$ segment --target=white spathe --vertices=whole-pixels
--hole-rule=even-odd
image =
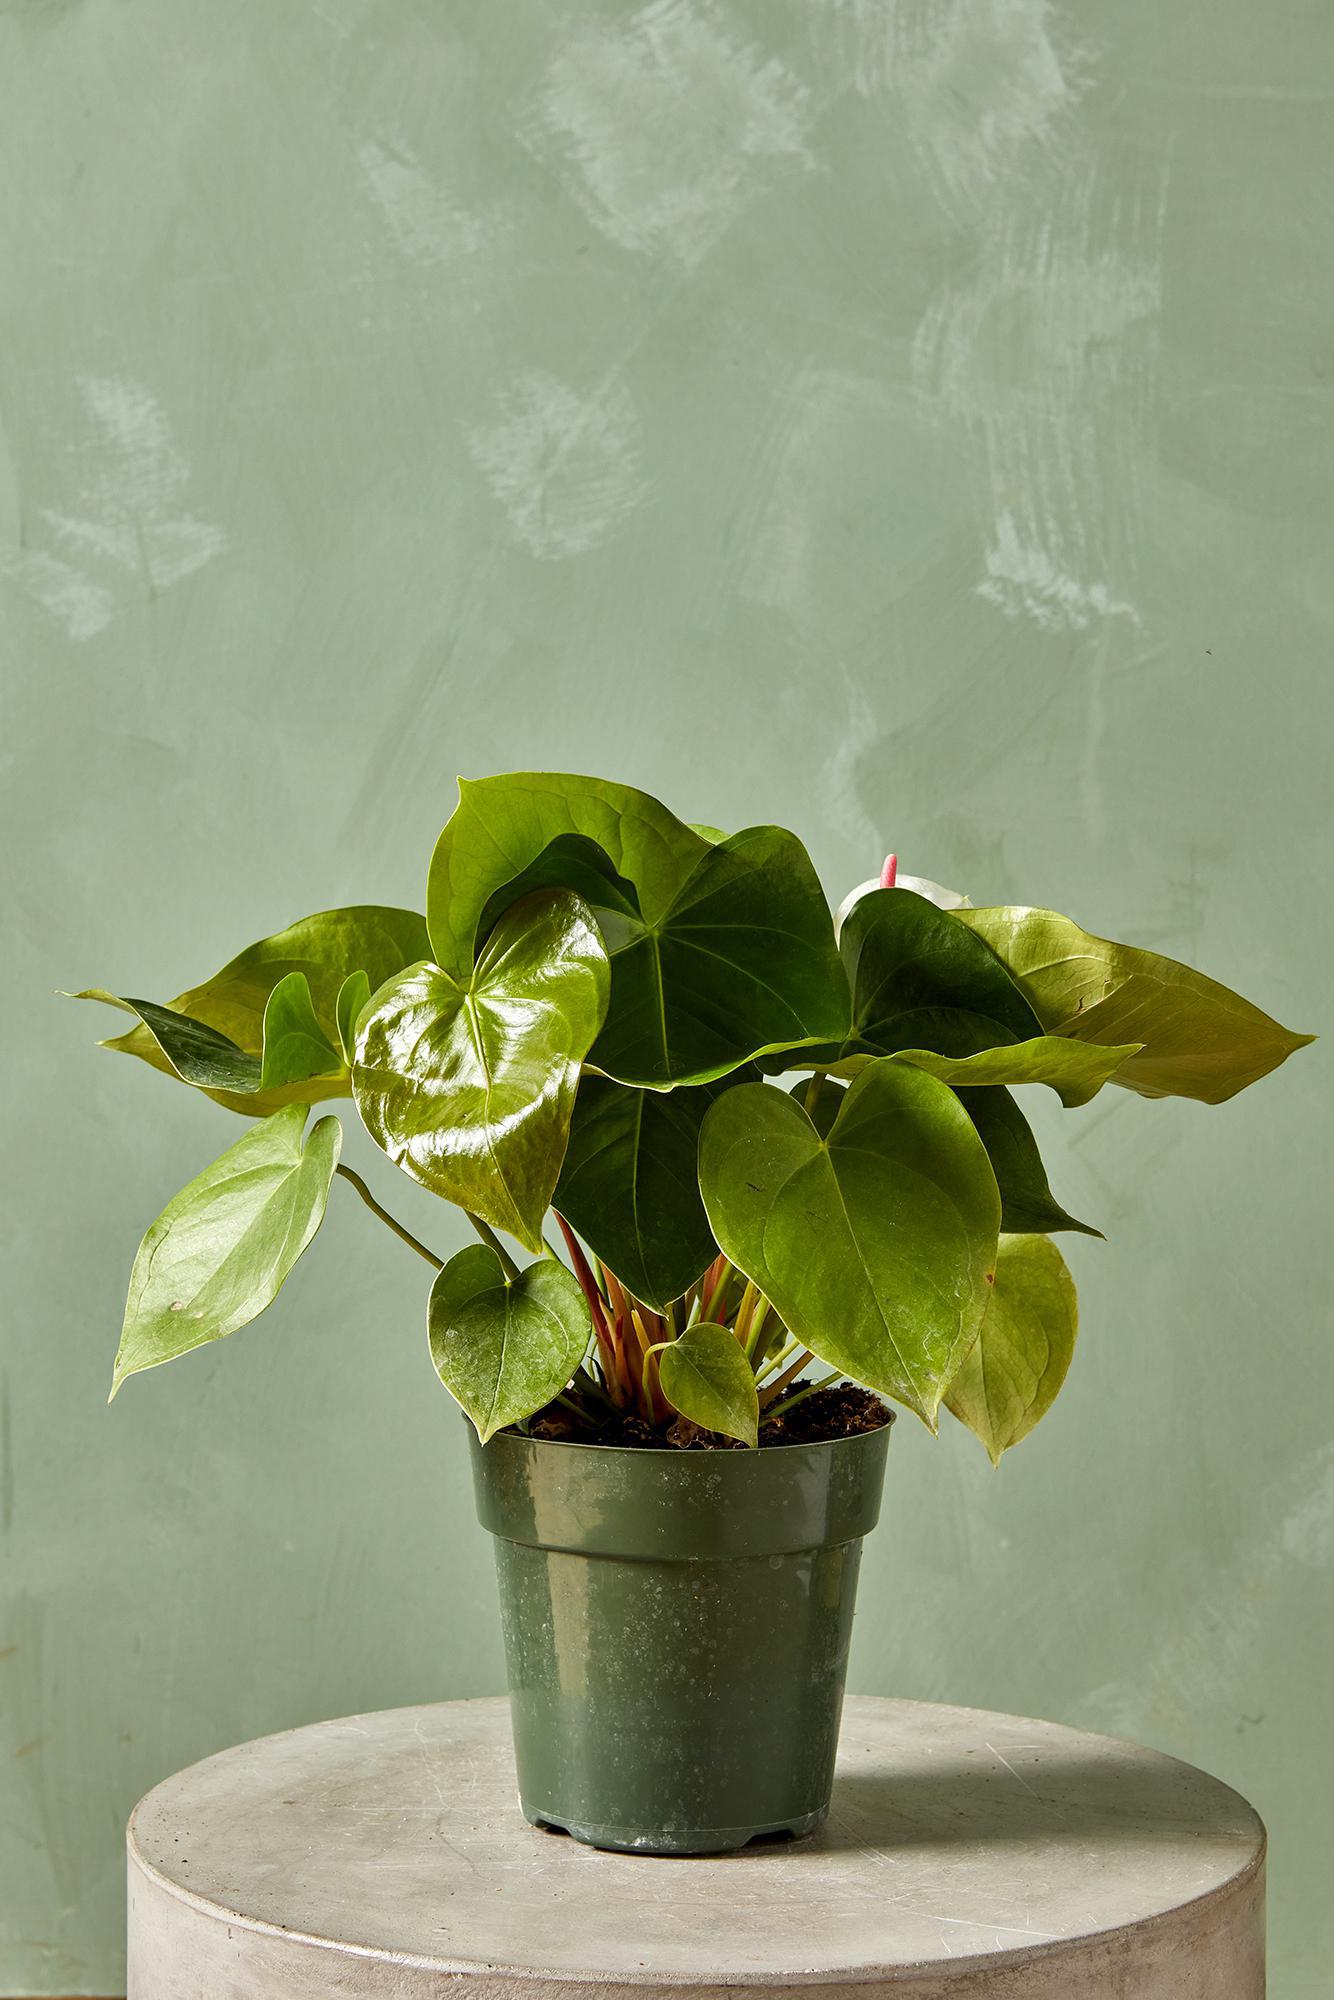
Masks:
[[[892,887],[912,891],[945,910],[973,907],[968,897],[928,879],[898,873]],[[861,898],[883,886],[879,877],[869,879],[856,887],[844,898],[835,915],[834,924],[836,938],[840,935],[843,923],[854,906]]]

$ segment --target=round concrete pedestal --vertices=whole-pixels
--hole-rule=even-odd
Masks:
[[[667,1860],[602,1853],[527,1825],[517,1807],[506,1702],[486,1700],[388,1712],[317,1725],[228,1750],[164,1782],[138,1806],[129,1828],[129,2000],[335,2000],[335,1996],[438,2000],[467,1979],[481,2000],[613,2000],[653,1986],[743,2000],[781,1988],[813,1993],[885,1983],[906,2000],[1258,2000],[1263,1994],[1263,1826],[1238,1794],[1189,1766],[1131,1745],[1035,1721],[947,1707],[862,1698],[846,1704],[833,1812],[818,1835],[720,1858]]]

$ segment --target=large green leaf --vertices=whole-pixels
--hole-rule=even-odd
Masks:
[[[1094,937],[1057,912],[1021,907],[952,911],[951,920],[983,939],[1019,982],[1045,1028],[1084,1044],[1140,1044],[1138,1051],[1118,1067],[1114,1081],[1147,1096],[1179,1095],[1219,1104],[1268,1073],[1314,1037],[1291,1032],[1230,989],[1167,957]]]
[[[535,1413],[566,1387],[583,1358],[593,1332],[587,1304],[573,1274],[555,1260],[547,1259],[508,1279],[494,1250],[481,1243],[461,1251],[442,1268],[433,1284],[428,1309],[429,1348],[438,1376],[472,1421],[483,1444],[498,1431]]]
[[[758,1395],[754,1372],[733,1332],[716,1324],[698,1323],[664,1348],[659,1357],[659,1379],[664,1396],[676,1411],[701,1428],[734,1438],[752,1447],[758,1445]]]
[[[495,894],[522,877],[554,842],[578,841],[579,849],[566,851],[587,871],[577,883],[563,874],[524,886],[552,886],[557,880],[577,889],[595,908],[605,907],[591,876],[602,869],[632,885],[639,915],[650,924],[659,920],[710,846],[649,794],[610,781],[564,773],[521,772],[459,782],[459,804],[438,839],[428,873],[427,919],[435,962],[458,978],[465,978],[473,966],[483,912]]]
[[[1055,1245],[1041,1235],[1001,1236],[991,1300],[977,1339],[947,1391],[946,1406],[979,1437],[995,1465],[1003,1453],[1027,1435],[1052,1404],[1067,1374],[1077,1337],[1077,1299],[1072,1277]]]
[[[543,890],[512,906],[493,931],[475,968],[462,981],[430,963],[409,968],[383,985],[361,1017],[353,1075],[357,1107],[374,1140],[413,1178],[495,1226],[509,1231],[531,1250],[541,1249],[541,1224],[561,1168],[581,1065],[605,1015],[608,986],[607,956],[587,904],[567,890]]]
[[[334,1116],[320,1119],[303,1144],[304,1106],[290,1106],[255,1125],[171,1201],[146,1234],[134,1264],[113,1381],[113,1397],[127,1376],[160,1364],[231,1333],[253,1320],[272,1300],[321,1222],[341,1143],[341,1127]]]
[[[612,962],[612,989],[606,1025],[589,1059],[593,1067],[622,1082],[659,1089],[704,1082],[728,1073],[759,1052],[844,1037],[849,1000],[837,957],[828,907],[806,852],[795,836],[779,828],[753,828],[711,844],[645,794],[595,780],[556,774],[518,774],[461,786],[461,804],[441,835],[432,864],[427,908],[438,962],[457,977],[464,977],[473,952],[508,902],[541,886],[561,883],[583,896],[596,911]]]
[[[896,1051],[893,1059],[922,1070],[957,1089],[1044,1083],[1054,1089],[1068,1108],[1088,1102],[1140,1045],[1106,1046],[1080,1043],[1063,1036],[1045,1035],[984,1050],[967,1057],[944,1056],[927,1049],[908,1048]],[[848,1081],[878,1058],[868,1053],[848,1055],[821,1063],[812,1052],[798,1052],[783,1061],[783,1068],[795,1070],[822,1068],[830,1075]]]
[[[1000,1088],[963,1090],[960,1097],[986,1147],[1002,1198],[1001,1229],[1012,1234],[1043,1234],[1064,1230],[1100,1237],[1102,1233],[1067,1214],[1053,1198],[1040,1152],[1030,1126],[1007,1090]]]
[[[958,923],[952,915],[911,891],[896,888],[872,891],[857,902],[842,925],[840,948],[853,994],[853,1026],[843,1053],[892,1054],[900,1050],[928,1050],[948,1057],[967,1057],[999,1045],[1025,1042],[1039,1033],[1041,1025],[1024,995],[991,950]]]
[[[338,1047],[337,996],[346,976],[361,969],[374,989],[402,967],[431,955],[424,920],[414,912],[385,906],[356,906],[318,913],[248,947],[212,977],[176,996],[162,1012],[187,1017],[256,1061],[262,1056],[265,1009],[273,989],[294,971],[306,975],[316,1022],[331,1045]],[[245,1070],[240,1083],[197,1083],[220,1104],[249,1116],[265,1115],[287,1103],[309,1103],[349,1094],[350,1080],[345,1065],[334,1072],[270,1089],[252,1088]],[[104,1046],[139,1057],[158,1070],[194,1082],[166,1048],[156,1029],[143,1024]],[[145,1003],[130,1003],[146,1023]],[[96,989],[94,997],[111,997]]]
[[[698,1186],[698,1132],[709,1104],[727,1084],[680,1089],[664,1093],[634,1089],[605,1078],[586,1074],[580,1085],[570,1129],[569,1144],[554,1198],[555,1206],[633,1296],[659,1310],[685,1291],[717,1254]]]
[[[719,1246],[760,1288],[795,1336],[830,1365],[904,1403],[933,1426],[941,1394],[975,1336],[987,1303],[1000,1217],[1000,1197],[984,1146],[957,1097],[943,1084],[908,1066],[884,1059],[867,1067],[848,1090],[826,1139],[794,1099],[769,1085],[742,1085],[725,1093],[706,1113],[701,1137],[700,1176],[706,1209]]]
[[[796,837],[777,827],[744,829],[711,848],[661,917],[654,922],[602,915],[612,961],[612,994],[607,1023],[590,1056],[591,1065],[623,1082],[662,1089],[680,1083],[702,1083],[727,1074],[758,1054],[841,1037],[846,1031],[849,1005],[846,981],[835,946],[829,909],[806,852]]]

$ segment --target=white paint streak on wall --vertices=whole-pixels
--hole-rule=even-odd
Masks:
[[[441,187],[407,152],[370,139],[359,148],[359,162],[371,194],[381,210],[402,256],[424,267],[442,266],[482,248],[487,234],[482,221]]]
[[[924,161],[944,200],[965,210],[987,200],[997,180],[1013,171],[1034,147],[1049,149],[1059,124],[1084,87],[1073,49],[1058,54],[1048,0],[831,0],[842,23],[854,87],[865,97],[892,96],[909,143]]]
[[[806,86],[781,63],[739,38],[715,7],[683,0],[657,0],[631,17],[569,29],[521,135],[538,158],[558,162],[570,191],[594,224],[615,242],[632,251],[672,257],[687,269],[696,266],[739,214],[784,166],[811,164],[805,141],[812,110]]]
[[[830,369],[807,359],[775,394],[770,418],[745,478],[745,488],[728,534],[740,552],[740,588],[744,596],[798,618],[809,614],[813,579],[820,571],[821,537],[839,506],[840,492],[846,483],[851,441],[861,448],[870,422],[883,417],[893,400],[884,382]]]
[[[1097,164],[1070,166],[1043,212],[1004,205],[983,242],[977,272],[965,285],[948,288],[927,311],[914,341],[914,376],[944,422],[963,425],[980,448],[987,543],[979,592],[1011,616],[1027,615],[1043,626],[1080,628],[1112,616],[1136,617],[1127,583],[1134,574],[1139,468],[1145,450],[1156,357],[1156,321],[1161,304],[1160,253],[1163,189],[1143,198],[1110,199]]]
[[[131,381],[86,377],[78,386],[92,429],[70,454],[84,472],[68,504],[37,510],[55,547],[22,550],[7,561],[6,570],[32,597],[63,622],[72,639],[86,640],[105,628],[128,600],[126,583],[131,577],[154,593],[169,588],[202,567],[226,545],[221,529],[184,510],[190,469],[174,441],[166,417],[148,389]]]
[[[1135,528],[1161,296],[1160,254],[1164,183],[1135,193],[1136,164],[1098,156],[1074,111],[1093,80],[1092,56],[1068,34],[1051,0],[826,0],[842,30],[841,59],[853,90],[884,105],[921,165],[927,186],[953,225],[969,230],[976,247],[969,277],[946,288],[927,309],[914,344],[914,379],[944,433],[964,437],[974,462],[984,546],[978,592],[1006,614],[1056,629],[1080,629],[1115,617],[1134,618]]]
[[[518,541],[539,559],[558,559],[584,553],[611,537],[648,494],[638,413],[625,385],[609,379],[590,395],[582,395],[544,371],[525,372],[499,398],[495,421],[467,430],[470,454],[503,508]]]

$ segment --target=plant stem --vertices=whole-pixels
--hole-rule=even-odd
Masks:
[[[434,1254],[393,1217],[374,1197],[366,1183],[356,1171],[341,1163],[336,1168],[336,1173],[349,1182],[372,1212],[390,1229],[438,1271],[443,1268],[443,1261]]]
[[[496,1233],[479,1217],[470,1211],[464,1210],[465,1215],[483,1241],[491,1248],[501,1264],[507,1278],[512,1281],[518,1278],[520,1274],[519,1266],[506,1249]]]
[[[700,1318],[704,1323],[714,1323],[715,1312],[728,1284],[733,1268],[729,1261],[724,1257],[720,1256],[714,1268],[720,1267],[720,1273],[709,1294],[707,1304],[702,1308]]]
[[[842,1371],[836,1370],[807,1385],[774,1407],[765,1409],[763,1421],[767,1422],[787,1412],[821,1389],[842,1378]]]
[[[748,1360],[755,1362],[763,1330],[770,1308],[770,1302],[761,1295],[758,1304],[752,1314],[746,1331],[745,1349]]]
[[[615,1392],[617,1408],[623,1406],[621,1373],[616,1342],[606,1303],[582,1247],[562,1216],[556,1211],[556,1219],[570,1255],[576,1277],[584,1293],[609,1386]]]
[[[748,1280],[734,1320],[733,1332],[740,1343],[746,1345],[750,1320],[760,1296],[758,1288],[752,1280]]]
[[[803,1099],[803,1105],[808,1115],[814,1118],[818,1106],[826,1076],[826,1070],[816,1069],[810,1077]]]
[[[808,1350],[802,1348],[793,1361],[768,1386],[759,1398],[761,1410],[767,1410],[787,1386],[814,1357]]]
[[[789,1358],[797,1351],[799,1344],[789,1338],[785,1345],[765,1361],[757,1371],[757,1383],[762,1383],[770,1376]]]

